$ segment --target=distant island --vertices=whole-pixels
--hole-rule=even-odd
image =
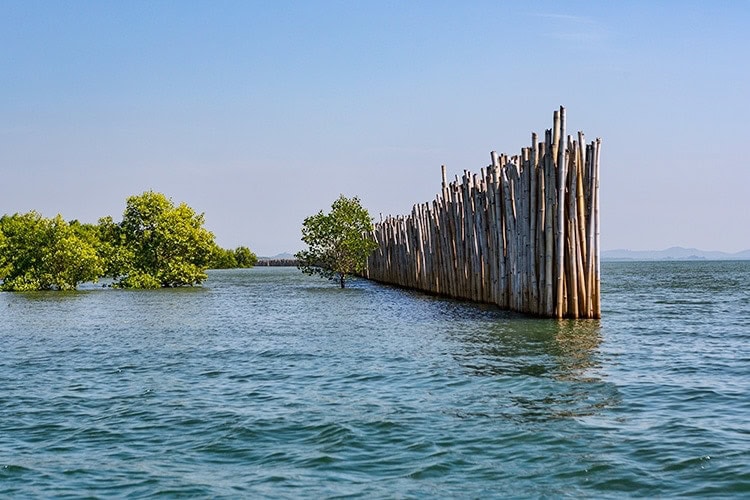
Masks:
[[[631,260],[635,261],[652,260],[679,260],[683,261],[696,260],[750,260],[750,249],[734,253],[730,253],[718,251],[705,251],[694,248],[675,247],[671,247],[667,249],[656,251],[647,250],[643,251],[636,251],[624,249],[607,250],[602,251],[601,258],[604,261],[626,261]]]

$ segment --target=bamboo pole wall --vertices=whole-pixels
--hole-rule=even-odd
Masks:
[[[466,171],[450,183],[446,179],[446,169],[442,166],[442,190],[432,202],[415,205],[410,215],[385,218],[375,225],[373,236],[379,246],[369,258],[365,276],[370,279],[456,298],[496,304],[503,308],[540,316],[562,318],[600,318],[599,181],[600,138],[586,144],[582,131],[574,137],[565,134],[566,110],[562,107],[553,115],[553,128],[546,131],[542,141],[532,134],[531,145],[516,156],[490,153],[491,163],[476,175]]]

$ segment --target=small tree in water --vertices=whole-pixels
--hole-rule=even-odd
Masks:
[[[106,249],[111,258],[108,263],[109,273],[118,280],[116,286],[127,288],[148,288],[173,287],[200,284],[207,278],[205,271],[209,264],[215,244],[213,234],[203,227],[204,215],[198,214],[185,203],[175,206],[173,202],[162,193],[149,191],[128,198],[121,223],[115,225],[110,218],[100,220],[100,233],[109,238]]]
[[[0,219],[0,268],[1,290],[12,291],[55,290],[74,290],[79,283],[97,280],[104,273],[104,262],[97,254],[97,244],[96,227],[89,225],[83,225],[75,221],[68,223],[59,215],[51,219],[42,217],[39,213],[33,211],[25,214],[3,215]]]
[[[369,236],[373,229],[372,220],[367,210],[361,206],[360,200],[356,197],[349,199],[342,195],[332,204],[330,213],[325,215],[322,211],[304,220],[302,230],[302,241],[308,245],[309,249],[298,252],[295,256],[298,260],[298,266],[305,274],[312,275],[317,274],[332,280],[337,279],[343,289],[345,286],[346,276],[363,272],[369,255],[378,245]]]

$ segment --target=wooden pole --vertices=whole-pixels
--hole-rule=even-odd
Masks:
[[[564,159],[564,150],[559,143],[565,132],[565,120],[564,109],[561,106],[557,122],[558,126],[556,146],[557,146],[557,160],[556,164],[558,177],[557,182],[558,187],[557,202],[556,234],[555,265],[555,273],[557,281],[557,293],[556,316],[561,319],[564,314],[564,295],[565,277],[564,266],[565,224],[565,209],[566,167]]]
[[[576,220],[577,206],[577,171],[575,161],[575,152],[577,148],[572,142],[571,136],[567,136],[568,152],[568,189],[567,204],[568,252],[566,264],[569,270],[567,274],[569,283],[568,292],[568,307],[567,316],[573,318],[578,318],[579,314],[578,277],[578,261],[577,224]]]
[[[537,168],[538,152],[537,137],[536,133],[532,133],[531,142],[532,146],[530,152],[529,173],[529,248],[528,252],[529,258],[529,282],[530,302],[529,312],[534,313],[539,313],[538,273],[537,270],[537,219],[538,215],[537,206]]]
[[[594,255],[595,274],[594,281],[594,294],[592,298],[594,305],[593,318],[601,318],[600,276],[600,222],[599,199],[599,172],[600,150],[601,140],[597,138],[595,144],[594,179],[595,179],[593,196],[594,200],[595,234]]]
[[[554,249],[554,239],[553,224],[556,189],[555,172],[552,158],[554,151],[552,147],[552,134],[550,130],[546,130],[546,138],[545,173],[546,196],[545,227],[545,273],[546,277],[545,292],[545,315],[552,317],[555,313],[555,307],[553,291],[553,284],[557,282],[553,271]]]

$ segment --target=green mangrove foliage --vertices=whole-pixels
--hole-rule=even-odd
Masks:
[[[128,197],[120,228],[120,236],[110,243],[114,246],[120,245],[122,253],[128,256],[126,268],[119,270],[118,286],[137,288],[173,287],[198,284],[206,279],[205,269],[208,267],[215,244],[214,235],[203,227],[204,221],[204,214],[196,214],[194,210],[184,203],[175,206],[172,201],[162,194],[149,191],[140,195]]]
[[[81,282],[97,280],[104,273],[104,262],[97,250],[97,242],[96,233],[93,228],[76,222],[68,223],[59,215],[51,219],[44,218],[38,213],[33,211],[25,214],[4,215],[0,220],[0,277],[3,281],[1,289],[11,291],[46,290],[73,290]]]
[[[233,250],[223,248],[216,246],[213,251],[209,268],[214,269],[250,268],[255,266],[257,262],[257,257],[248,247],[240,246]]]
[[[204,227],[204,214],[198,214],[185,203],[176,205],[163,194],[149,191],[140,195],[128,197],[121,223],[116,222],[109,216],[99,219],[98,224],[84,224],[77,221],[66,222],[60,215],[48,220],[36,212],[1,216],[0,224],[0,289],[10,291],[43,290],[73,290],[82,282],[95,281],[103,277],[111,278],[113,286],[131,288],[149,288],[172,287],[200,284],[208,277],[204,271],[221,257],[224,267],[251,267],[258,260],[246,246],[232,250],[224,250],[216,245],[213,234]]]
[[[373,229],[372,219],[357,197],[349,199],[342,195],[332,205],[330,214],[326,214],[322,211],[304,220],[302,230],[302,241],[308,245],[308,249],[297,253],[298,266],[305,274],[312,275],[316,274],[332,280],[336,279],[344,289],[346,276],[364,272],[369,254],[376,249],[377,245],[370,235]]]

